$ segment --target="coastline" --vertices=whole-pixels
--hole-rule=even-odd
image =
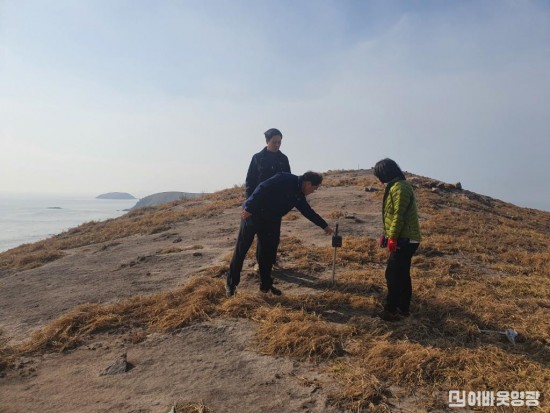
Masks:
[[[135,205],[137,199],[122,200],[114,199],[97,199],[93,196],[81,196],[38,194],[0,194],[0,226],[2,230],[0,234],[0,253],[24,244],[36,242],[58,234],[87,222],[94,221],[101,221],[117,217],[124,214]]]

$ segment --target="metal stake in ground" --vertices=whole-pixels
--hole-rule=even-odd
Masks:
[[[335,229],[335,231],[332,237],[332,247],[334,247],[333,260],[332,286],[333,285],[334,287],[335,281],[335,272],[336,256],[336,252],[337,248],[342,246],[342,237],[338,235],[338,224],[336,224]]]

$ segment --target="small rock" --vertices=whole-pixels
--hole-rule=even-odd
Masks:
[[[108,367],[100,373],[100,376],[107,375],[112,375],[124,373],[130,370],[133,366],[127,362],[127,353],[123,353],[112,365]]]
[[[201,257],[203,254],[200,252],[195,252],[194,251],[193,256],[197,257]]]

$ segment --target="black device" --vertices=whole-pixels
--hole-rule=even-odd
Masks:
[[[335,231],[332,237],[332,247],[336,248],[338,247],[342,247],[342,238],[339,234],[338,236],[338,224],[336,224]]]

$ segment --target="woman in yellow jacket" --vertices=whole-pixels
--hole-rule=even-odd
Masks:
[[[384,234],[380,241],[381,247],[387,247],[390,253],[388,260],[385,274],[388,291],[386,303],[381,317],[387,321],[398,321],[402,316],[406,317],[410,315],[410,304],[412,293],[412,284],[410,274],[411,261],[414,254],[418,248],[421,237],[419,227],[417,207],[414,190],[395,161],[387,158],[377,162],[374,168],[374,174],[385,186],[382,211]]]

